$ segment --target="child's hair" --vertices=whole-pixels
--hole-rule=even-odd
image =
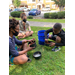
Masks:
[[[55,23],[53,27],[54,28],[60,30],[62,29],[62,25],[59,23]]]
[[[25,13],[21,13],[20,16],[22,18],[24,18],[22,17],[27,15]]]
[[[15,19],[9,19],[9,32],[11,28],[14,29],[15,29],[15,28],[19,23],[20,22]]]

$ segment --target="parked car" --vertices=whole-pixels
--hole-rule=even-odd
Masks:
[[[16,8],[12,11],[22,11],[24,10],[20,8]]]
[[[9,9],[9,12],[13,11],[11,10],[13,9]]]
[[[30,11],[30,8],[26,8],[25,6],[24,11]]]
[[[24,11],[21,7],[20,9],[19,7],[20,11],[24,12]]]
[[[23,10],[19,8],[16,8],[12,11],[10,12],[19,11],[25,12]]]
[[[36,15],[34,16],[39,15],[41,14],[41,11],[36,9],[33,9],[27,14],[32,15]]]
[[[30,11],[30,8],[24,7],[19,8],[22,9],[24,11]]]
[[[20,9],[18,8],[16,8],[12,11],[20,11]]]
[[[47,8],[42,8],[42,11],[50,11],[50,7],[45,7]]]

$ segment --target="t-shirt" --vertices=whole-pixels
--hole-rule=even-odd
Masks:
[[[14,57],[18,56],[19,54],[17,50],[15,48],[15,44],[20,45],[22,45],[22,41],[19,41],[19,40],[15,38],[15,36],[12,37],[12,39],[9,35],[9,56],[12,55]]]
[[[30,25],[28,21],[26,21],[25,28],[23,25],[22,20],[19,25],[19,27],[20,31],[18,32],[23,33],[21,32],[26,33],[26,31],[31,31],[31,29]]]
[[[53,34],[53,36],[56,35],[60,37],[61,39],[61,43],[55,43],[55,46],[65,46],[65,31],[62,29],[60,33],[56,34],[55,35],[53,32],[53,28],[46,30],[44,34],[45,34],[45,39],[47,39],[47,34],[51,32],[53,33]]]

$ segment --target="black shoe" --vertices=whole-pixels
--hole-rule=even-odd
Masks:
[[[29,55],[26,56],[29,58]]]
[[[27,62],[31,62],[32,61],[29,57]]]

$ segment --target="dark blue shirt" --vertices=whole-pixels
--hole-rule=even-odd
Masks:
[[[20,45],[22,45],[22,41],[19,41],[19,40],[15,38],[15,37],[14,35],[12,39],[9,35],[9,55],[12,55],[14,57],[18,56],[19,54],[17,50],[15,48],[15,44]]]

